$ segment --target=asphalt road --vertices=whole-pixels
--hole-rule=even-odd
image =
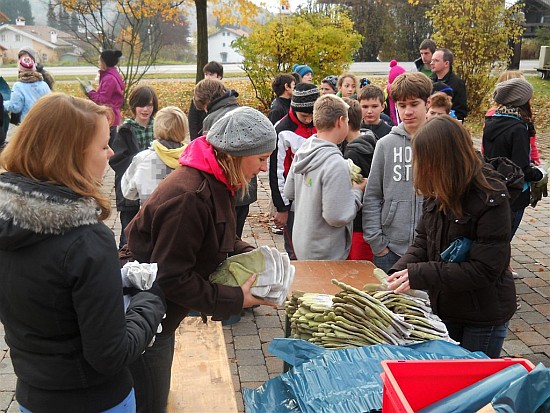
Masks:
[[[387,75],[389,68],[389,62],[357,62],[351,64],[350,71],[355,74],[374,75]],[[60,75],[88,76],[96,74],[98,69],[94,66],[58,66],[60,67],[52,66],[50,67],[46,65],[47,69],[55,76]],[[156,66],[152,66],[147,73],[156,74],[178,74],[185,73],[194,74],[196,71],[196,65],[160,65]],[[525,60],[520,62],[520,69],[526,72],[535,73],[535,68],[538,67],[538,60]],[[245,74],[240,64],[224,64],[224,73],[240,73]],[[0,68],[0,74],[3,76],[17,76],[17,68]],[[409,71],[415,70],[414,62],[400,62],[399,64]]]

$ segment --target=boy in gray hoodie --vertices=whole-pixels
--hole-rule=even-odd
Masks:
[[[360,207],[366,180],[359,184],[352,183],[349,168],[337,145],[344,140],[348,132],[348,105],[340,98],[334,95],[323,95],[315,103],[313,110],[313,121],[318,133],[307,139],[296,153],[284,187],[284,195],[295,203],[295,218],[292,239],[297,259],[304,260],[342,260],[348,257],[351,246],[353,220]]]
[[[395,102],[401,123],[393,127],[391,132],[378,141],[374,152],[368,184],[364,194],[362,214],[363,214],[363,228],[365,241],[370,244],[374,255],[373,261],[376,266],[387,272],[413,242],[415,229],[422,212],[423,197],[416,194],[412,182],[412,152],[411,141],[417,131],[426,121],[426,103],[431,93],[432,85],[429,79],[420,72],[407,73],[397,76],[390,88],[390,94]]]

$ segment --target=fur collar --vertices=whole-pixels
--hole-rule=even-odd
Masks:
[[[66,187],[49,183],[35,181],[17,174],[5,173],[0,176],[0,227],[6,226],[1,221],[8,222],[10,227],[14,230],[20,229],[38,234],[46,234],[57,235],[62,234],[74,228],[98,223],[98,218],[100,211],[94,199],[81,197]]]

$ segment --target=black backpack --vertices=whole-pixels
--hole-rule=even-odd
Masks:
[[[523,191],[525,182],[523,171],[516,164],[506,157],[502,157],[488,158],[484,156],[485,162],[491,165],[495,171],[499,173],[506,184],[506,186],[510,196],[510,205],[514,202]]]

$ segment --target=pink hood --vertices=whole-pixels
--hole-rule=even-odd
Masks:
[[[183,166],[188,166],[205,172],[213,175],[219,181],[225,184],[233,196],[235,191],[230,185],[224,172],[216,159],[212,145],[207,141],[205,136],[202,136],[190,142],[182,153],[179,159],[179,163]]]

